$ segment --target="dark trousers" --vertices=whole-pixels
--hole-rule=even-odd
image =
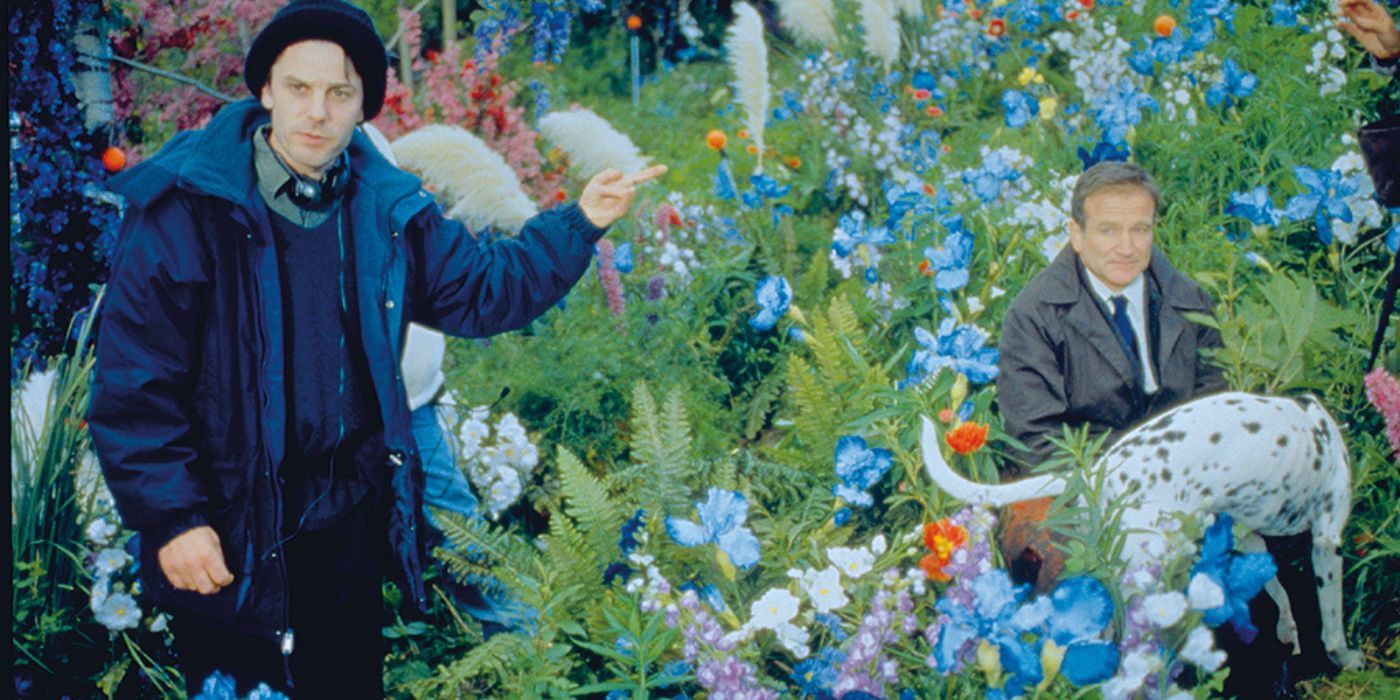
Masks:
[[[290,589],[290,621],[294,642],[292,655],[284,656],[275,640],[209,628],[192,619],[172,621],[179,663],[192,698],[200,692],[204,681],[215,669],[235,678],[240,698],[262,682],[292,698],[383,698],[382,669],[385,652],[383,640],[382,564],[386,538],[385,509],[367,496],[343,520],[323,530],[297,533],[284,546]]]

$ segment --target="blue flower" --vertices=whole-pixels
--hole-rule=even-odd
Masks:
[[[781,92],[781,99],[783,104],[779,107],[772,110],[772,116],[774,121],[784,121],[804,112],[805,108],[798,98],[798,93],[794,90],[788,89]]]
[[[835,473],[840,482],[833,486],[833,494],[854,506],[869,507],[873,505],[873,499],[868,492],[892,466],[892,453],[888,450],[868,447],[864,439],[855,435],[848,435],[840,438],[835,448]]]
[[[1202,574],[1208,577],[1222,589],[1225,599],[1221,606],[1204,611],[1204,622],[1212,628],[1229,621],[1246,645],[1253,641],[1259,630],[1250,621],[1249,603],[1276,574],[1277,568],[1269,553],[1233,554],[1232,518],[1226,513],[1221,513],[1205,534],[1202,542],[1200,558],[1192,570],[1192,576]]]
[[[666,518],[666,528],[669,535],[682,546],[693,547],[712,543],[717,544],[735,566],[748,569],[759,561],[759,542],[751,530],[743,526],[747,516],[748,502],[740,492],[711,487],[708,491],[707,501],[695,504],[699,515],[700,524],[672,517]]]
[[[203,682],[200,693],[191,700],[238,700],[235,678],[215,669]],[[265,682],[260,684],[246,696],[244,700],[287,700],[287,696],[270,688]]]
[[[1102,140],[1094,145],[1093,151],[1087,151],[1083,146],[1077,147],[1077,154],[1082,163],[1085,171],[1099,162],[1110,161],[1127,161],[1130,155],[1130,151],[1126,144],[1115,144]]]
[[[873,226],[867,222],[865,213],[859,210],[855,210],[847,214],[842,215],[833,234],[832,249],[839,257],[846,258],[861,244],[876,246],[894,243],[895,239],[887,227]]]
[[[885,228],[895,232],[900,229],[906,218],[914,217],[914,222],[925,216],[934,214],[937,210],[924,191],[921,184],[913,184],[902,186],[887,180],[882,185],[888,212]],[[940,190],[938,206],[952,206],[947,199],[946,190]]]
[[[1330,219],[1334,218],[1348,223],[1352,221],[1352,212],[1345,198],[1355,193],[1358,188],[1354,182],[1331,170],[1320,170],[1295,165],[1294,175],[1308,191],[1294,196],[1285,205],[1285,214],[1290,220],[1299,221],[1313,219],[1320,240],[1326,245],[1330,245],[1333,239]]]
[[[928,247],[923,252],[933,269],[937,270],[934,280],[935,287],[942,292],[950,292],[961,288],[966,285],[970,277],[968,269],[972,259],[973,247],[973,236],[962,229],[960,216],[949,227],[949,232],[944,238],[942,246],[938,248]]]
[[[1393,208],[1388,210],[1396,222],[1388,231],[1385,238],[1385,244],[1389,250],[1393,253],[1400,251],[1400,208]]]
[[[988,153],[980,168],[963,172],[961,176],[963,181],[983,203],[988,203],[1000,196],[1002,183],[1018,179],[1023,175],[1010,165],[1001,151],[995,150]]]
[[[1232,193],[1225,210],[1226,214],[1239,217],[1247,220],[1256,225],[1278,226],[1282,212],[1273,206],[1266,186],[1261,185],[1252,190]]]
[[[921,348],[916,351],[906,367],[907,377],[901,383],[901,388],[919,384],[935,375],[945,366],[965,375],[973,384],[981,384],[992,381],[997,375],[999,354],[996,349],[984,347],[987,337],[986,332],[972,324],[958,325],[954,319],[948,317],[940,325],[937,336],[920,327],[915,327],[915,337]]]
[[[1126,139],[1127,130],[1141,121],[1141,110],[1145,109],[1158,110],[1158,105],[1155,99],[1139,90],[1129,79],[1124,78],[1116,88],[1111,89],[1093,103],[1095,122],[1103,129],[1105,140],[1116,145],[1123,144]]]
[[[615,269],[620,273],[624,274],[629,273],[634,269],[635,263],[631,242],[624,242],[615,247],[613,261]]]
[[[720,199],[726,201],[734,199],[737,195],[737,193],[733,175],[727,158],[722,155],[715,174],[714,179],[715,196]]]
[[[1233,21],[1236,9],[1234,0],[1192,0],[1188,16],[1194,21],[1218,19],[1224,23],[1232,35],[1234,31]]]
[[[823,648],[815,655],[804,660],[795,667],[791,677],[803,697],[812,697],[821,700],[830,700],[833,696],[831,691],[841,672],[840,666],[847,656],[838,649],[830,646]]]
[[[1113,675],[1118,665],[1119,653],[1116,644],[1101,639],[1102,634],[1112,620],[1114,611],[1113,600],[1102,584],[1092,577],[1080,576],[1062,581],[1050,596],[1041,598],[1018,613],[1017,623],[1024,628],[1032,629],[1066,650],[1059,670],[1073,685],[1082,686],[1103,682]]]
[[[751,175],[750,179],[751,189],[741,194],[741,198],[745,205],[752,209],[761,208],[767,201],[772,200],[785,196],[791,189],[791,185],[779,186],[772,177],[765,175]],[[782,216],[793,214],[793,209],[787,204],[771,204],[771,209],[773,213],[773,223],[775,227]]]
[[[911,87],[917,90],[921,89],[930,91],[930,93],[935,94],[939,93],[936,79],[934,75],[928,71],[920,69],[915,71],[911,77]]]
[[[620,561],[608,565],[603,572],[603,582],[605,586],[610,586],[614,580],[620,578],[624,580],[630,578],[634,571],[630,566]]]
[[[1275,0],[1271,7],[1272,17],[1272,24],[1275,26],[1288,27],[1293,27],[1297,26],[1297,13],[1301,8],[1303,3],[1300,1],[1296,3],[1290,3],[1283,0]]]
[[[779,318],[786,314],[790,305],[792,292],[789,284],[785,277],[779,276],[769,276],[760,281],[755,290],[755,299],[760,308],[759,313],[748,321],[750,326],[756,330],[765,331],[772,329]]]
[[[624,523],[621,529],[618,545],[623,555],[629,554],[636,549],[639,544],[636,534],[645,526],[646,511],[638,508],[633,515]]]
[[[1005,111],[1005,123],[1008,128],[1018,129],[1028,123],[1039,110],[1038,103],[1026,92],[1018,90],[1006,90],[1002,96],[1001,101]]]
[[[933,656],[937,669],[944,674],[961,670],[965,656],[980,638],[995,644],[1005,641],[1019,640],[1021,630],[1013,626],[1013,619],[1030,589],[1029,585],[1014,585],[1005,569],[992,569],[972,579],[971,586],[975,597],[971,606],[960,603],[954,597],[942,597],[937,602],[934,607],[943,614],[939,621],[937,637],[933,644]]]
[[[1253,74],[1243,70],[1233,59],[1226,58],[1224,62],[1222,80],[1211,87],[1206,94],[1206,103],[1211,107],[1223,104],[1227,107],[1231,106],[1237,99],[1242,99],[1251,95],[1257,86],[1257,77]]]

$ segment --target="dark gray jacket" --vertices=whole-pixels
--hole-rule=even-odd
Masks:
[[[1198,350],[1221,345],[1218,331],[1186,320],[1185,312],[1212,313],[1213,303],[1198,285],[1174,269],[1163,254],[1154,247],[1147,273],[1149,344],[1160,390],[1149,396],[1143,393],[1126,353],[1085,277],[1086,273],[1074,251],[1068,246],[1016,296],[1003,321],[997,384],[1000,409],[1007,433],[1026,444],[1030,452],[1003,466],[1004,474],[1025,472],[1050,457],[1056,450],[1048,438],[1062,436],[1064,424],[1076,428],[1087,423],[1094,436],[1109,432],[1111,442],[1145,418],[1200,395],[1226,388],[1221,371],[1205,361]]]

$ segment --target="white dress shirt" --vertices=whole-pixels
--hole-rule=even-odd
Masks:
[[[1146,286],[1143,275],[1140,274],[1120,292],[1114,292],[1090,270],[1085,269],[1092,290],[1103,302],[1112,313],[1113,306],[1112,297],[1119,295],[1125,296],[1127,300],[1127,313],[1137,339],[1145,393],[1152,394],[1158,390],[1158,384],[1154,375],[1150,359],[1151,347],[1148,341],[1145,308]]]

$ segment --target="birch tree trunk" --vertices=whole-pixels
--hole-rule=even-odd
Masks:
[[[74,92],[83,111],[85,129],[90,132],[106,129],[114,118],[110,63],[111,50],[99,11],[78,12],[79,19],[70,43],[78,61],[72,76]]]
[[[457,13],[456,0],[442,0],[442,48],[444,54],[457,46]]]

